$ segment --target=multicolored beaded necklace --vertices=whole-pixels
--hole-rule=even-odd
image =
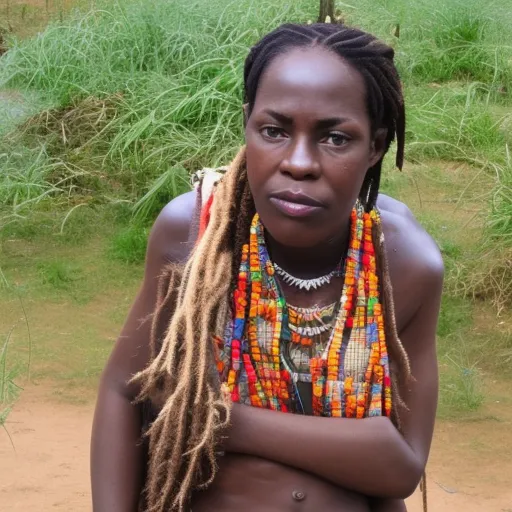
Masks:
[[[339,303],[320,309],[315,315],[309,310],[287,306],[275,276],[275,269],[269,257],[264,238],[264,229],[256,213],[251,225],[249,243],[243,246],[237,287],[233,294],[234,318],[229,323],[223,336],[216,336],[218,370],[222,381],[227,383],[233,401],[285,412],[296,412],[296,405],[300,400],[296,383],[300,380],[312,383],[312,410],[314,415],[323,416],[362,418],[368,416],[391,415],[391,386],[382,307],[379,298],[379,285],[372,233],[373,225],[381,222],[378,210],[366,213],[359,202],[352,211],[348,252],[345,261],[344,280]],[[293,370],[289,357],[284,357],[286,343],[309,348],[314,344],[313,339],[319,336],[327,341],[310,351],[308,375]]]

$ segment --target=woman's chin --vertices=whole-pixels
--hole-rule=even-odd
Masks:
[[[293,230],[291,229],[274,229],[269,233],[272,241],[283,247],[290,249],[305,250],[321,246],[325,242],[325,238],[318,238],[318,229],[316,232],[312,232],[308,229]]]

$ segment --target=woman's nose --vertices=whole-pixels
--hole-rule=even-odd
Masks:
[[[287,174],[295,180],[317,179],[320,174],[320,164],[317,157],[315,149],[311,143],[304,137],[292,142],[288,147],[288,151],[281,163],[280,169],[282,173]]]

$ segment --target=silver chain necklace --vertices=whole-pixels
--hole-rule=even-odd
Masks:
[[[339,266],[329,273],[323,276],[311,279],[301,279],[291,275],[277,264],[273,263],[275,271],[283,280],[287,284],[307,291],[319,288],[330,283],[333,277],[339,277],[341,273]]]

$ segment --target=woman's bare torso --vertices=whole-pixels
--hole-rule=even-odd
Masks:
[[[219,471],[213,483],[207,490],[195,493],[191,506],[191,512],[319,512],[370,512],[371,510],[366,497],[343,489],[303,471],[259,458],[234,454],[227,454],[219,460]]]

